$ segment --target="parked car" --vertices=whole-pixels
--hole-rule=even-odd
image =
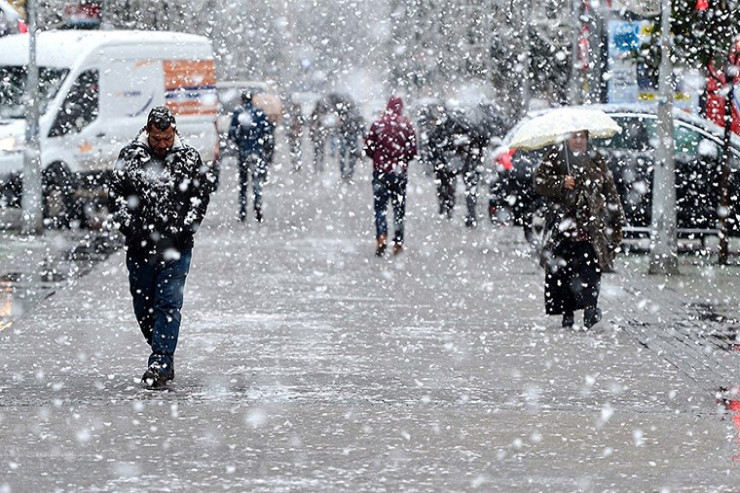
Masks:
[[[0,0],[0,37],[12,34],[19,34],[27,32],[27,27],[22,15],[10,3],[5,0]]]
[[[724,129],[703,118],[675,108],[674,113],[674,145],[675,177],[678,235],[686,237],[700,237],[717,233],[719,228],[720,173],[722,160]],[[609,139],[592,139],[591,146],[605,156],[612,172],[624,207],[628,225],[625,229],[626,238],[643,238],[649,236],[652,208],[653,169],[655,164],[655,149],[658,144],[657,127],[657,106],[645,104],[633,105],[607,105],[592,106],[607,112],[622,128],[622,132]],[[532,175],[547,150],[525,151],[509,149],[508,145],[522,121],[504,136],[502,145],[494,152],[495,178],[491,184],[489,208],[491,220],[523,226],[526,239],[532,243],[537,241],[538,223],[544,199],[533,192]],[[732,135],[730,151],[730,209],[727,216],[729,233],[740,237],[740,138]],[[545,110],[528,114],[523,121],[549,111]]]

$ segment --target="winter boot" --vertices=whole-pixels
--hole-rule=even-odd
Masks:
[[[586,328],[590,328],[597,324],[602,318],[602,314],[601,310],[597,307],[587,307],[584,312],[584,325]]]
[[[174,379],[174,369],[167,370],[166,365],[155,362],[150,365],[142,376],[141,381],[146,387],[155,389],[164,387],[168,381]]]
[[[379,257],[383,256],[386,250],[387,246],[387,237],[384,235],[382,235],[377,239],[375,251],[375,255]]]

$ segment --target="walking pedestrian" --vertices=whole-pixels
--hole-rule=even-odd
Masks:
[[[193,245],[193,237],[205,215],[215,179],[196,150],[182,143],[176,131],[175,117],[165,106],[153,108],[148,116],[146,125],[132,143],[122,149],[115,167],[109,190],[113,221],[125,237],[126,251],[126,262],[135,316],[146,341],[151,348],[147,369],[141,379],[149,387],[160,387],[174,378],[174,356],[179,333],[185,281],[189,272]]]
[[[363,134],[363,122],[361,114],[355,104],[348,100],[338,104],[337,111],[339,119],[338,132],[339,145],[338,152],[340,175],[344,181],[349,182],[353,179],[356,161],[361,155],[358,143],[361,139]]]
[[[329,130],[326,125],[327,110],[326,103],[321,99],[316,105],[309,117],[309,135],[313,151],[313,169],[315,173],[322,173],[324,168],[326,142],[329,137]]]
[[[484,164],[485,150],[488,145],[489,139],[485,134],[477,129],[473,124],[466,129],[464,143],[460,147],[460,154],[463,161],[463,166],[461,173],[465,189],[466,208],[465,225],[469,228],[474,228],[478,225],[477,212],[477,206],[478,188]]]
[[[304,132],[304,125],[305,123],[300,104],[293,102],[289,106],[286,115],[287,136],[288,140],[293,172],[297,172],[301,170],[302,164],[302,143]]]
[[[373,183],[376,236],[375,254],[382,257],[387,247],[387,209],[389,198],[392,205],[395,228],[393,254],[400,254],[403,250],[406,200],[407,174],[408,163],[417,155],[416,134],[410,121],[403,113],[403,101],[399,96],[393,96],[389,100],[384,114],[371,125],[369,132],[365,139],[364,151],[373,161]]]
[[[612,272],[615,255],[622,238],[622,228],[625,223],[623,208],[612,176],[603,157],[588,147],[588,131],[576,131],[569,135],[564,145],[549,151],[535,171],[534,178],[534,190],[546,198],[546,231],[542,251],[541,262],[545,270],[545,308],[547,314],[562,314],[562,327],[573,327],[575,310],[584,310],[584,326],[589,329],[601,320],[602,313],[598,305],[602,272]]]
[[[440,217],[452,219],[456,198],[456,178],[459,170],[453,166],[455,148],[453,144],[455,132],[454,123],[445,110],[438,119],[430,123],[431,130],[427,133],[427,143],[424,152],[434,174],[434,181],[436,185]]]
[[[273,127],[264,111],[253,105],[251,93],[245,92],[242,96],[242,106],[234,111],[229,129],[229,138],[236,144],[238,152],[239,192],[239,218],[242,222],[246,221],[247,213],[247,198],[250,175],[252,180],[254,212],[257,222],[263,222],[263,211],[262,188],[267,176],[268,158],[267,152],[271,152],[273,135],[272,131]]]

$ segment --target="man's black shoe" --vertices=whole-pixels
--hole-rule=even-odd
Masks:
[[[563,314],[562,323],[562,327],[567,328],[572,328],[574,324],[574,315],[571,311],[570,313],[565,313]]]
[[[160,388],[165,386],[168,381],[174,379],[174,370],[167,371],[164,364],[154,363],[148,367],[148,368],[141,378],[141,382],[148,388]]]
[[[590,328],[597,324],[602,318],[602,313],[600,308],[596,307],[590,307],[585,309],[584,314],[584,324],[586,328]]]

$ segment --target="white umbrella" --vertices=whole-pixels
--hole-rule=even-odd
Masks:
[[[589,138],[606,138],[621,132],[621,127],[604,111],[592,108],[578,107],[560,107],[524,122],[515,132],[508,147],[512,149],[532,150],[562,142],[571,133],[584,130],[589,132]]]
[[[257,107],[263,110],[269,119],[273,124],[277,124],[282,115],[282,103],[280,99],[277,95],[265,93],[258,93],[253,96],[253,104]]]

